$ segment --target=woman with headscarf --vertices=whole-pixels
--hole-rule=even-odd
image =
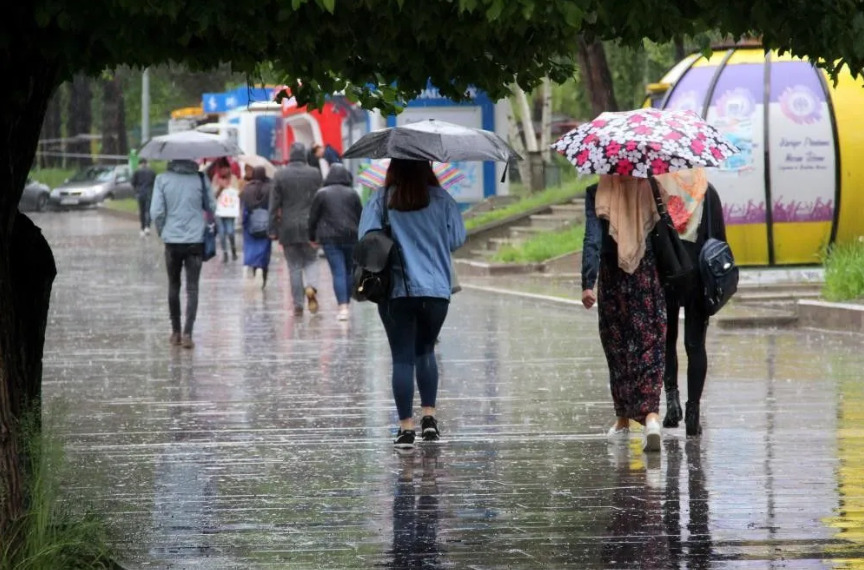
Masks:
[[[266,175],[265,167],[254,167],[251,178],[246,184],[241,197],[243,206],[243,230],[244,238],[243,243],[244,265],[252,268],[252,275],[256,275],[257,270],[261,268],[263,277],[262,289],[266,288],[272,245],[268,232],[269,215],[268,208],[272,184]],[[259,217],[264,221],[263,234],[256,232],[257,235],[253,235],[253,217]]]
[[[666,297],[668,320],[666,348],[666,369],[664,381],[668,409],[662,425],[668,428],[678,427],[682,414],[678,385],[678,368],[677,345],[680,308],[684,308],[684,344],[688,360],[687,373],[687,393],[686,410],[683,417],[687,436],[696,436],[701,433],[700,416],[700,401],[707,374],[706,335],[709,321],[700,274],[697,269],[690,281],[690,287],[684,291],[667,290]],[[668,197],[668,210],[685,248],[691,257],[694,268],[698,268],[699,253],[709,237],[726,241],[722,204],[714,187],[708,183],[704,168],[659,175],[657,179]],[[707,234],[710,225],[711,237]]]
[[[665,347],[667,321],[665,295],[659,276],[649,234],[659,219],[649,180],[623,176],[603,175],[598,184],[588,188],[585,201],[586,219],[582,272],[583,305],[589,310],[599,299],[599,324],[601,340],[609,367],[611,391],[617,420],[608,433],[609,441],[627,441],[629,437],[629,421],[633,420],[644,425],[643,448],[647,453],[660,451],[661,435],[659,407],[665,367]],[[593,290],[600,277],[597,295]]]

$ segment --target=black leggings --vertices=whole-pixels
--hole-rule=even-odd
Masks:
[[[706,338],[709,319],[700,295],[695,293],[682,300],[667,292],[666,296],[667,310],[666,368],[664,380],[665,390],[678,389],[678,368],[677,345],[679,322],[679,310],[683,306],[685,312],[684,343],[688,360],[687,373],[687,401],[699,402],[704,388],[707,372]]]

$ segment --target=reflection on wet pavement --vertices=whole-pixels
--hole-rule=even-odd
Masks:
[[[605,360],[597,336],[596,312],[470,291],[455,296],[439,347],[441,378],[439,406],[444,443],[402,455],[389,445],[396,419],[389,384],[389,352],[373,306],[355,306],[349,323],[337,322],[335,299],[325,286],[320,316],[293,318],[285,266],[275,251],[271,286],[263,295],[238,264],[205,264],[194,352],[168,347],[167,288],[160,245],[138,238],[134,223],[88,211],[35,216],[53,246],[60,272],[55,288],[46,348],[45,398],[67,406],[61,429],[76,473],[68,489],[92,498],[116,530],[123,558],[132,568],[607,568],[852,567],[864,561],[862,518],[864,511],[864,394],[860,337],[791,331],[712,332],[708,337],[711,368],[703,402],[704,434],[700,441],[685,440],[682,429],[666,431],[663,454],[646,458],[634,438],[630,446],[610,447],[602,437],[611,417]]]

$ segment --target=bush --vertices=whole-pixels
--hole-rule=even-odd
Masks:
[[[24,456],[29,457],[31,470],[27,488],[29,500],[29,510],[13,531],[12,536],[4,538],[0,552],[0,568],[13,570],[46,570],[94,568],[110,569],[116,567],[109,554],[107,543],[107,531],[99,519],[73,508],[73,502],[62,496],[61,488],[65,470],[65,458],[62,445],[56,438],[50,425],[42,426],[41,431],[31,417],[23,423],[21,440],[25,450]],[[53,410],[45,416],[55,418],[59,415]]]
[[[825,283],[823,290],[823,296],[829,301],[840,301],[856,299],[864,297],[864,239],[860,238],[856,242],[831,246],[824,257]]]
[[[521,263],[542,262],[569,253],[581,250],[585,230],[584,225],[575,225],[563,230],[539,234],[527,240],[518,246],[506,246],[500,249],[493,257],[493,261],[505,263]]]

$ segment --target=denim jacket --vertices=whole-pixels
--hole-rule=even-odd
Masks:
[[[451,295],[451,253],[463,245],[466,239],[466,230],[457,203],[446,191],[439,187],[429,187],[430,203],[426,208],[415,211],[404,211],[389,210],[389,218],[393,237],[401,249],[401,263],[395,263],[393,269],[393,291],[390,298],[409,297],[428,297],[449,299]],[[382,229],[382,205],[384,192],[379,190],[363,209],[358,233],[361,237],[370,231]]]

